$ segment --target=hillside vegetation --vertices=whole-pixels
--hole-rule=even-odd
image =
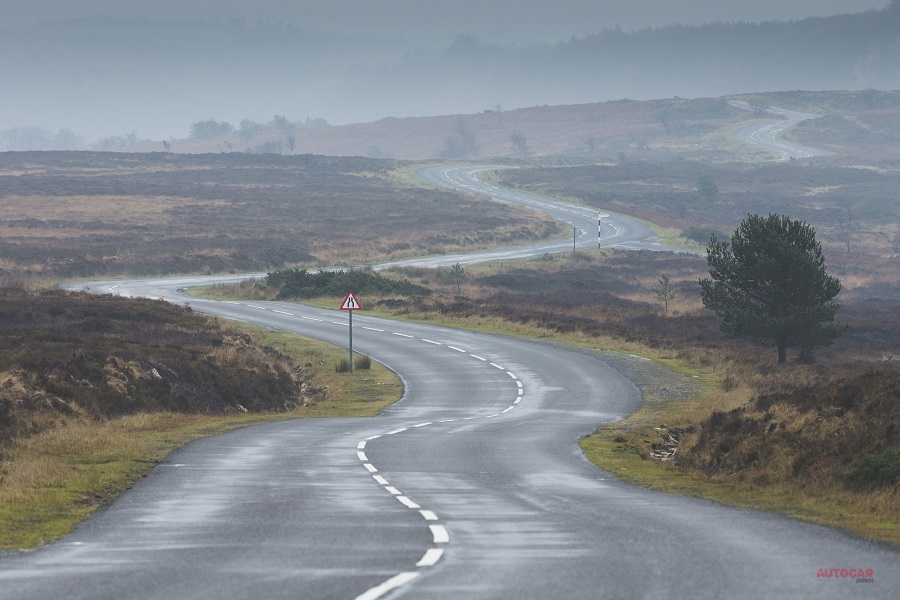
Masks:
[[[617,163],[625,160],[669,160],[676,156],[707,161],[733,161],[764,162],[774,158],[770,152],[732,140],[732,130],[757,121],[757,116],[730,103],[738,101],[822,115],[820,119],[809,120],[782,134],[810,146],[831,150],[834,155],[818,163],[843,165],[878,164],[895,169],[900,162],[900,92],[869,89],[860,91],[806,91],[757,93],[712,97],[608,101],[483,111],[468,114],[425,117],[386,118],[373,122],[314,128],[295,126],[289,130],[294,150],[284,147],[285,131],[274,127],[251,132],[246,146],[234,146],[234,152],[256,152],[255,147],[276,154],[302,153],[421,160],[436,158],[470,160],[492,157],[518,161],[544,159]],[[224,152],[224,142],[235,139],[232,133],[207,138],[189,138],[167,142],[170,151],[184,153]],[[122,150],[144,152],[164,150],[160,142],[134,142]],[[780,119],[776,110],[763,113],[761,119]]]
[[[803,488],[816,481],[821,492],[840,487],[869,491],[889,488],[900,481],[900,457],[898,453],[898,435],[900,428],[900,370],[878,370],[788,392],[758,396],[754,402],[726,412],[716,410],[691,436],[691,449],[679,458],[679,464],[697,468],[712,478],[740,477],[767,483],[794,484],[797,479]]]
[[[218,321],[165,302],[50,290],[30,291],[8,287],[0,290],[0,437],[0,456],[19,440],[71,421],[102,421],[143,412],[171,412],[221,415],[226,413],[288,411],[319,396],[322,392],[310,387],[303,375],[301,365],[293,365],[288,357],[253,344],[248,336],[230,329]]]

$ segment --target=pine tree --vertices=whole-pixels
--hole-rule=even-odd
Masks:
[[[841,290],[840,280],[827,275],[820,245],[816,240],[814,229],[807,224],[781,215],[771,214],[765,218],[758,215],[749,215],[735,232],[730,243],[713,238],[706,249],[711,278],[700,281],[703,304],[723,318],[722,329],[728,336],[748,339],[762,345],[777,348],[779,364],[785,362],[787,347],[800,347],[802,357],[810,358],[814,347],[830,344],[846,330],[846,325],[832,323],[839,306],[832,300]]]

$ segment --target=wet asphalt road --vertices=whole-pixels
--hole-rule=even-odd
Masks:
[[[387,364],[405,379],[405,398],[375,419],[309,419],[258,426],[190,444],[176,453],[116,502],[56,545],[0,559],[0,598],[519,598],[799,598],[894,597],[899,582],[897,549],[859,540],[839,532],[764,513],[720,507],[712,503],[650,492],[621,484],[583,458],[576,441],[602,422],[623,417],[639,406],[639,394],[631,383],[595,357],[542,344],[411,323],[399,323],[356,314],[353,347]],[[229,303],[189,299],[195,309],[345,344],[348,334],[345,314],[286,303]],[[872,568],[874,583],[817,578],[820,568]],[[142,295],[163,290],[118,281],[117,291]],[[172,280],[169,299],[186,301],[173,290],[181,284]]]

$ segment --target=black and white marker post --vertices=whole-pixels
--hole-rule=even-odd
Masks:
[[[362,309],[360,305],[352,291],[349,291],[342,304],[339,310],[348,311],[349,315],[349,372],[353,372],[353,356],[352,333],[352,317],[353,311]]]
[[[598,250],[602,248],[602,235],[603,223],[602,219],[609,218],[610,214],[599,212],[598,215]]]
[[[602,241],[601,243],[602,235],[602,220],[603,214],[600,212],[598,212],[598,250],[602,248]]]

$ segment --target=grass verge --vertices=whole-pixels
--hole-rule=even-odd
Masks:
[[[792,485],[779,484],[759,485],[747,479],[711,479],[699,472],[678,467],[667,461],[648,459],[645,449],[654,438],[659,441],[659,429],[646,423],[666,423],[669,429],[676,427],[668,424],[683,422],[675,411],[654,406],[650,403],[623,421],[599,427],[595,433],[582,439],[579,445],[587,458],[596,465],[612,473],[626,483],[663,492],[700,498],[735,507],[776,512],[797,519],[843,529],[862,537],[900,545],[900,523],[891,507],[896,505],[896,490],[873,491],[863,495],[840,489],[821,491],[802,490]],[[707,402],[702,397],[694,401],[701,405]]]
[[[112,501],[150,471],[172,451],[190,441],[269,421],[308,417],[370,417],[400,398],[404,392],[399,378],[384,366],[373,362],[371,369],[338,374],[333,367],[346,354],[344,349],[291,334],[255,327],[241,326],[260,345],[272,347],[289,356],[310,374],[318,389],[328,389],[324,400],[282,413],[215,416],[174,413],[140,413],[97,423],[71,421],[20,441],[8,452],[0,466],[0,550],[29,548],[45,544],[64,536],[99,507]]]

